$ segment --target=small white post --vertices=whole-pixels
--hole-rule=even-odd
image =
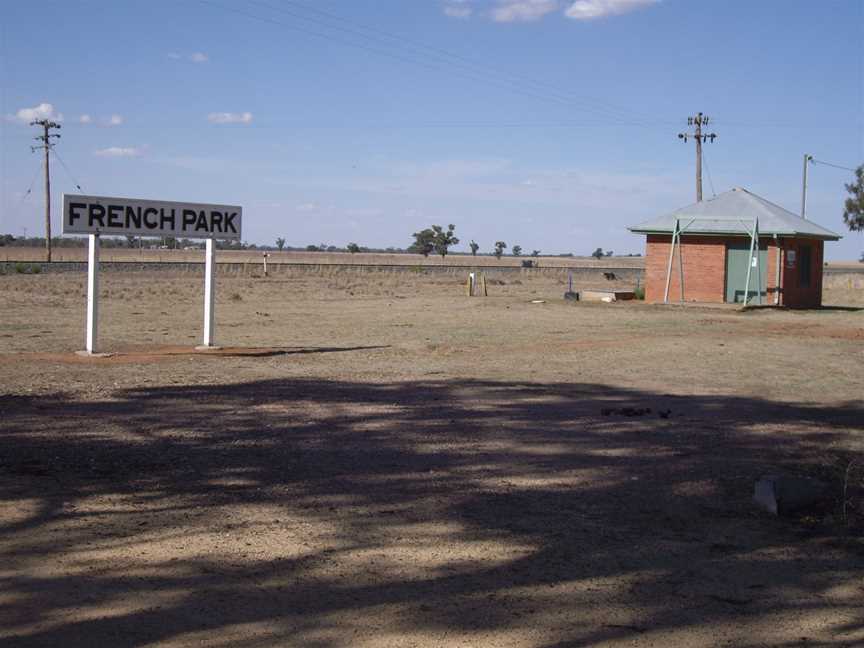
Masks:
[[[748,256],[748,261],[746,277],[746,283],[744,301],[744,306],[748,305],[749,300],[751,273],[753,262],[754,245],[756,248],[756,262],[758,265],[758,259],[757,226],[755,218],[754,220],[753,229],[751,232],[751,237],[750,252]]]
[[[754,220],[754,231],[756,242],[755,246],[756,250],[757,274],[757,288],[758,300],[759,306],[763,304],[762,294],[761,290],[762,274],[760,255],[759,231],[758,218]],[[767,286],[767,276],[766,278],[766,288]],[[766,252],[766,258],[767,256],[767,250]]]
[[[664,294],[664,304],[668,304],[669,293],[671,282],[671,275],[675,249],[676,240],[679,234],[680,220],[676,219],[671,241],[667,272],[666,282]]]
[[[206,239],[205,263],[204,306],[204,329],[203,348],[214,348],[215,317],[215,247],[213,238]]]
[[[97,354],[98,320],[99,280],[99,262],[100,240],[99,234],[89,234],[88,266],[88,285],[87,310],[86,353],[91,354]]]

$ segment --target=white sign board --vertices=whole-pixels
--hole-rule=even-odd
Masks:
[[[71,195],[63,194],[62,234],[129,235],[201,239],[211,238],[241,240],[242,208],[237,206],[173,202],[97,196]]]

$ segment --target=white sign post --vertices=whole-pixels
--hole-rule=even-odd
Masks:
[[[90,355],[98,353],[98,280],[100,235],[117,236],[135,235],[140,236],[206,239],[205,265],[203,346],[197,349],[214,349],[215,313],[215,239],[241,240],[242,208],[238,206],[172,202],[96,196],[72,195],[63,194],[62,234],[89,234],[86,353]]]
[[[204,299],[204,335],[202,347],[196,347],[201,350],[215,347],[214,340],[215,312],[215,249],[214,240],[211,238],[206,240],[205,249],[205,276]]]
[[[87,323],[85,350],[87,354],[98,354],[97,348],[98,306],[99,282],[99,261],[100,243],[99,234],[89,234],[88,264]]]

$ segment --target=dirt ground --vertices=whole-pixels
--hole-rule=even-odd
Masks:
[[[460,277],[329,269],[270,279],[220,278],[216,334],[223,351],[197,354],[202,316],[200,276],[104,273],[101,342],[112,358],[82,359],[71,352],[84,346],[84,275],[0,275],[0,644],[12,646],[534,646],[859,646],[864,644],[864,535],[861,482],[864,442],[864,298],[857,292],[826,294],[827,309],[806,312],[563,302],[564,285],[538,276],[491,285],[489,298],[465,298]],[[770,518],[750,502],[755,478],[782,470],[825,480],[837,497],[822,512],[794,518]]]

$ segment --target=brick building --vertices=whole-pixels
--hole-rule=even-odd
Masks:
[[[741,188],[735,188],[716,197],[678,210],[666,216],[631,227],[629,231],[647,235],[645,278],[645,299],[649,302],[663,302],[668,290],[668,302],[682,301],[681,279],[683,270],[683,302],[743,303],[747,294],[749,303],[776,304],[794,308],[810,308],[821,306],[824,241],[837,241],[840,236]],[[670,273],[670,253],[676,240],[672,261]],[[754,243],[758,238],[758,254]]]

